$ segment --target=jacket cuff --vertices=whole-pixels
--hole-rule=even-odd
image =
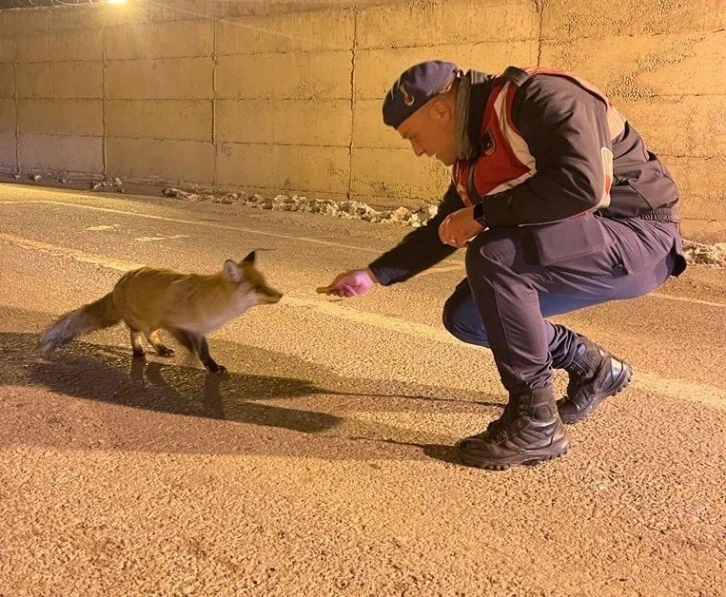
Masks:
[[[391,268],[387,267],[376,260],[368,264],[368,267],[375,276],[381,286],[389,286],[395,279],[395,274],[391,270]]]
[[[483,226],[487,227],[486,217],[484,207],[484,202],[481,202],[474,205],[473,214],[474,219]]]

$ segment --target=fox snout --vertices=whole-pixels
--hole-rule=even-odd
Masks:
[[[272,304],[276,303],[280,301],[283,295],[278,291],[271,288],[260,288],[255,291],[257,297],[258,303],[265,304]]]

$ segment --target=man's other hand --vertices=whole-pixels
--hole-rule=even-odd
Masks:
[[[475,218],[474,220],[474,207],[470,206],[456,211],[446,217],[439,227],[439,237],[442,243],[458,248],[463,248],[476,236],[485,229]]]

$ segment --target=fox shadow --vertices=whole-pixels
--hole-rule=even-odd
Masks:
[[[0,386],[28,386],[46,389],[58,394],[147,411],[247,424],[281,433],[321,434],[328,445],[318,450],[320,457],[339,458],[375,453],[377,458],[410,458],[411,447],[418,447],[421,454],[449,462],[455,461],[452,450],[441,437],[408,431],[391,425],[366,421],[324,411],[406,410],[481,414],[483,409],[501,409],[502,403],[478,400],[476,393],[406,383],[340,378],[321,367],[292,357],[256,348],[215,341],[215,352],[239,355],[227,374],[210,374],[195,363],[190,366],[152,356],[145,360],[132,358],[130,349],[80,341],[60,348],[48,358],[38,356],[36,334],[0,332]],[[206,438],[202,450],[259,451],[251,435],[244,441],[240,428],[215,434],[215,446]],[[286,435],[285,449],[278,444],[273,451],[299,455]],[[275,435],[265,435],[268,445],[275,444]],[[312,379],[298,377],[302,370]],[[283,404],[292,400],[295,406]]]

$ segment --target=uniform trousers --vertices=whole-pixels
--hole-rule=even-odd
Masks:
[[[466,277],[444,304],[443,325],[456,337],[465,342],[491,348],[503,384],[510,394],[519,394],[551,385],[553,369],[566,368],[572,363],[579,336],[568,328],[550,323],[546,318],[613,300],[632,299],[649,293],[685,267],[681,251],[681,238],[676,224],[636,218],[611,219],[592,213],[565,221],[546,225],[486,229],[473,240],[466,249]]]

